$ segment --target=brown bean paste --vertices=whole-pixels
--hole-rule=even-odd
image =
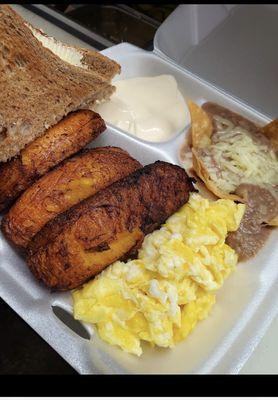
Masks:
[[[270,188],[249,184],[242,184],[237,187],[236,193],[243,197],[247,202],[246,210],[241,222],[239,228],[236,232],[230,232],[225,242],[232,247],[237,253],[241,262],[255,256],[265,243],[272,229],[272,228],[265,225],[278,216],[278,195],[277,197],[278,188]]]

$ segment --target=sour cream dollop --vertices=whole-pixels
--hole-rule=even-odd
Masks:
[[[190,121],[190,115],[184,98],[178,88],[176,80],[172,75],[160,75],[153,77],[141,77],[128,79],[115,82],[116,90],[109,100],[95,105],[94,110],[100,114],[105,121],[137,137],[148,141],[157,142],[168,140],[188,125]]]

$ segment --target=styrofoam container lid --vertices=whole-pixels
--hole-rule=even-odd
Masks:
[[[273,119],[277,117],[278,91],[273,89],[277,86],[278,56],[277,48],[278,26],[278,5],[229,5],[217,4],[213,5],[199,4],[187,4],[178,6],[174,12],[163,22],[157,31],[154,40],[154,49],[156,53],[206,81]]]

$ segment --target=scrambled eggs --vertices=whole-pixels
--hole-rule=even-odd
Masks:
[[[146,236],[137,259],[126,262],[116,262],[79,290],[73,291],[74,309],[74,317],[89,323],[96,324],[100,337],[111,344],[120,346],[123,350],[139,356],[142,354],[141,339],[161,347],[172,347],[187,336],[199,320],[206,318],[215,301],[215,292],[237,264],[237,256],[234,250],[224,243],[228,232],[237,230],[245,210],[245,205],[222,199],[215,201],[210,201],[193,192],[188,202],[179,211],[172,215],[160,229]]]

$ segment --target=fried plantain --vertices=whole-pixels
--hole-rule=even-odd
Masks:
[[[41,178],[24,192],[4,217],[2,221],[2,230],[6,237],[15,245],[19,247],[25,248],[28,244],[32,237],[36,235],[45,224],[59,214],[65,211],[82,200],[94,194],[105,187],[131,173],[142,166],[138,161],[134,159],[125,151],[119,148],[113,147],[101,147],[84,151],[80,154],[66,160]]]
[[[182,168],[162,161],[158,161],[136,171],[61,214],[47,224],[32,240],[27,251],[27,262],[34,275],[49,287],[61,290],[66,290],[75,288],[94,276],[114,261],[125,258],[141,245],[145,235],[155,230],[172,214],[188,201],[190,192],[195,190],[191,179]]]
[[[88,110],[79,110],[68,115],[54,126],[47,130],[44,135],[36,139],[20,152],[20,154],[9,161],[4,163],[0,163],[0,211],[2,211],[12,203],[17,197],[40,177],[62,161],[77,152],[102,133],[106,128],[105,123],[98,113]]]

